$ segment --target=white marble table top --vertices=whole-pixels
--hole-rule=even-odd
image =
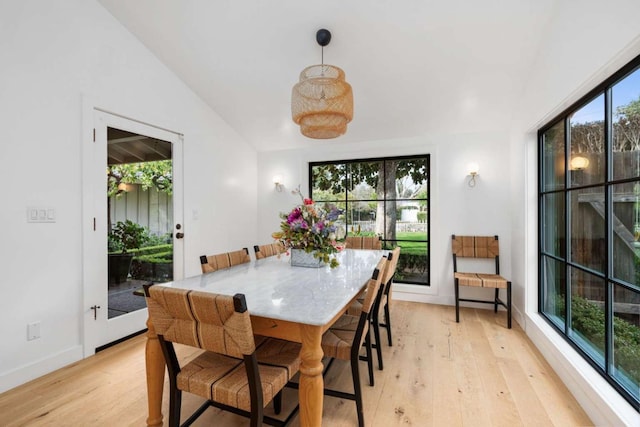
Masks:
[[[360,250],[346,249],[338,254],[339,266],[333,269],[328,266],[319,268],[291,267],[289,261],[289,256],[283,255],[279,258],[274,256],[210,273],[161,284],[165,286],[213,292],[226,295],[241,293],[245,295],[249,311],[253,315],[311,325],[324,325],[332,319],[346,306],[349,301],[363,289],[382,256],[389,253],[384,250]]]

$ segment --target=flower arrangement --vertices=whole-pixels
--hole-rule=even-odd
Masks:
[[[339,264],[334,254],[342,250],[343,246],[337,241],[344,238],[344,230],[335,223],[342,212],[335,205],[327,204],[323,206],[316,205],[310,198],[304,198],[299,187],[291,193],[298,194],[302,200],[302,204],[295,207],[288,213],[281,213],[280,218],[284,219],[281,223],[281,231],[272,233],[272,237],[280,242],[286,250],[293,249],[302,249],[309,253],[313,253],[314,257],[328,264],[333,268],[337,267]]]

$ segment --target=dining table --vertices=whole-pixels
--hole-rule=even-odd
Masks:
[[[333,269],[329,265],[316,268],[291,266],[288,254],[265,258],[217,271],[157,285],[196,290],[227,295],[244,294],[250,314],[254,334],[297,342],[301,343],[299,388],[300,426],[321,426],[323,405],[323,353],[321,345],[322,335],[346,310],[364,289],[378,262],[389,251],[345,249],[336,254],[339,265]],[[156,427],[163,424],[162,406],[165,366],[163,355],[152,323],[147,320],[148,329],[145,353],[148,399],[148,412],[147,425]]]

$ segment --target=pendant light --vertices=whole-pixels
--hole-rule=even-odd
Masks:
[[[346,133],[347,125],[353,118],[353,95],[351,85],[345,81],[345,74],[343,70],[333,65],[324,64],[324,48],[331,41],[331,33],[325,29],[319,29],[316,35],[316,40],[322,48],[322,61],[320,65],[313,65],[306,68],[301,72],[299,82],[293,87],[291,105],[293,121],[300,126],[301,133],[309,138],[318,139],[326,139],[335,138]]]

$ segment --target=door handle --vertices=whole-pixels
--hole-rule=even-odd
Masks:
[[[176,232],[176,237],[177,239],[181,239],[184,238],[184,233],[180,232],[178,232],[177,234]]]
[[[102,308],[98,305],[95,305],[89,308],[92,310],[93,310],[94,314],[94,320],[97,320],[97,309],[98,309]]]

